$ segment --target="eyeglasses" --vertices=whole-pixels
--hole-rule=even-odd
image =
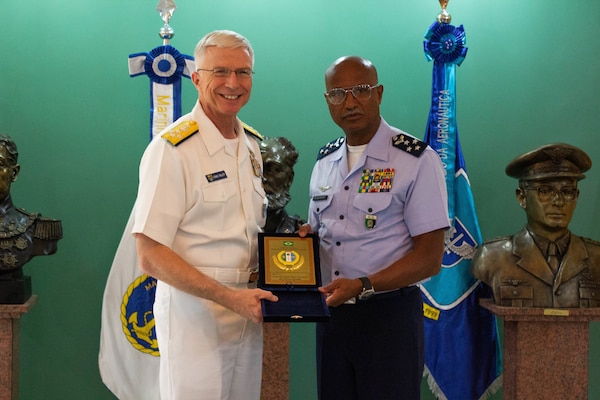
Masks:
[[[215,77],[222,78],[228,78],[233,71],[235,73],[238,79],[249,79],[253,77],[254,73],[253,69],[247,68],[241,68],[234,70],[224,67],[217,67],[213,69],[197,69],[197,71],[204,71],[211,72]]]
[[[341,104],[345,101],[348,92],[351,92],[354,98],[359,101],[364,101],[368,100],[371,96],[371,91],[376,88],[380,86],[380,85],[371,86],[367,84],[361,84],[348,89],[344,88],[336,88],[332,89],[324,94],[328,102],[333,105],[337,105]]]
[[[541,185],[536,187],[525,187],[522,189],[529,190],[533,190],[537,191],[537,197],[539,201],[546,202],[553,200],[559,193],[565,202],[570,202],[576,199],[579,190],[575,187],[565,187],[558,189],[550,185]]]

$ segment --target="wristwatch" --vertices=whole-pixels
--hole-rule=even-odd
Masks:
[[[362,301],[370,299],[375,293],[375,291],[368,277],[359,277],[360,281],[362,282],[363,286],[362,292],[358,295],[358,299]]]

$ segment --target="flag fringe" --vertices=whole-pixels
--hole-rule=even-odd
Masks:
[[[439,400],[448,400],[447,398],[442,391],[435,380],[435,379],[426,365],[424,371],[423,375],[427,377],[427,383],[433,395]]]
[[[482,395],[479,400],[485,400],[489,398],[493,395],[502,387],[503,379],[503,374],[500,374],[488,387],[484,393]]]
[[[437,400],[448,400],[444,393],[443,393],[429,369],[425,366],[423,375],[427,378],[427,383],[430,390]],[[497,392],[502,386],[502,380],[503,374],[500,374],[488,387],[484,393],[480,396],[478,400],[487,400]]]

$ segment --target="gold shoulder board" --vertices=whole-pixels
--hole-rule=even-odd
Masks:
[[[246,132],[254,136],[260,140],[263,140],[263,137],[257,130],[243,122],[242,123],[243,127]]]
[[[181,143],[194,134],[198,132],[198,127],[196,122],[192,120],[185,120],[176,125],[171,129],[163,134],[161,136],[175,146],[179,145]]]

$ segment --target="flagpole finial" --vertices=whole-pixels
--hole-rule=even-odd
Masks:
[[[174,31],[169,24],[170,19],[176,9],[176,6],[173,0],[159,0],[158,4],[157,9],[164,23],[162,27],[159,32],[159,36],[163,39],[163,44],[166,45],[168,44],[170,39],[174,36]]]
[[[441,13],[437,16],[437,21],[441,23],[449,24],[451,21],[451,16],[446,10],[447,5],[449,1],[450,0],[439,0],[440,6],[441,4],[442,9]]]

